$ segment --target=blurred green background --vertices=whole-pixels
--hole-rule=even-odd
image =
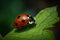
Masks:
[[[33,28],[33,30],[31,29],[33,34],[33,30],[34,30],[34,32],[35,34],[34,35],[32,34],[31,35],[33,35],[32,39],[31,39],[31,37],[28,38],[28,36],[26,36],[26,33],[29,35],[30,35],[29,33],[30,33],[30,31],[25,33],[21,33],[21,34],[18,33],[15,34],[14,30],[13,21],[14,21],[14,19],[18,15],[22,13],[27,13],[27,14],[31,14],[36,20],[38,20],[38,21],[36,21],[38,25],[39,24],[39,26],[37,25],[36,27],[41,27],[40,29],[42,28],[42,26],[40,26],[40,24],[39,23],[43,21],[39,21],[39,20],[44,20],[44,22],[41,25],[43,25],[43,26],[46,25],[45,27],[47,26],[47,21],[46,24],[44,24],[46,19],[50,15],[52,18],[49,19],[47,19],[48,22],[50,22],[50,21],[48,21],[48,20],[53,19],[51,21],[53,21],[52,23],[48,24],[50,27],[52,24],[55,24],[56,22],[58,22],[58,18],[60,18],[58,17],[58,14],[56,9],[57,8],[56,5],[58,5],[56,4],[56,1],[53,0],[50,0],[48,1],[48,0],[46,1],[46,0],[2,0],[0,2],[1,5],[0,6],[1,9],[0,9],[0,34],[3,36],[0,36],[0,38],[2,40],[3,39],[3,40],[9,40],[9,39],[13,40],[14,39],[14,40],[35,40],[35,37],[34,36],[36,36],[37,37],[36,40],[48,40],[49,39],[49,40],[54,40],[54,37],[49,35],[53,35],[52,31],[51,34],[50,34],[50,31],[46,30],[48,32],[42,31],[43,32],[43,34],[42,33],[40,33],[41,30],[37,30],[40,33],[40,36],[36,36],[39,33],[35,32],[36,30]],[[48,38],[45,38],[45,36],[47,37],[46,35],[48,34],[49,36]],[[40,13],[41,10],[44,10],[43,12]],[[12,38],[10,38],[10,35],[11,35]],[[46,18],[44,18],[44,14]],[[10,34],[7,33],[11,32]],[[19,36],[18,35],[21,35],[21,37]],[[46,9],[46,8],[49,8],[49,9]],[[51,9],[54,9],[54,10],[51,10]],[[54,13],[56,13],[55,15]],[[54,20],[56,20],[56,22]],[[11,31],[13,31],[12,33]],[[45,35],[45,33],[47,34]],[[4,36],[5,38],[3,38]],[[51,16],[54,15],[54,16]],[[56,19],[53,18],[56,18]],[[13,35],[16,35],[16,36]],[[48,11],[48,10],[50,10]],[[52,11],[54,11],[52,12]],[[40,15],[40,14],[42,14]],[[25,34],[23,35],[23,34]],[[22,37],[22,36],[24,36]],[[19,37],[17,38],[17,37]],[[23,37],[25,37],[23,38]],[[54,7],[53,7],[54,6]],[[50,8],[51,7],[51,8]],[[46,9],[46,10],[45,9]],[[41,17],[40,17],[41,16]],[[39,17],[39,18],[38,17]],[[43,17],[43,18],[42,18]],[[38,20],[39,19],[39,20]],[[7,35],[8,34],[8,35]],[[18,34],[18,35],[17,34]],[[7,36],[6,35],[7,35]],[[25,35],[25,36],[24,35]],[[6,36],[6,37],[5,36]],[[17,36],[17,37],[16,36]],[[26,38],[25,38],[26,37]],[[16,38],[16,39],[15,39]]]

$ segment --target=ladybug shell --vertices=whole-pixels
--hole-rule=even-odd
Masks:
[[[15,18],[14,22],[14,26],[17,28],[19,28],[25,26],[28,22],[29,21],[28,18],[29,15],[27,14],[21,14]]]

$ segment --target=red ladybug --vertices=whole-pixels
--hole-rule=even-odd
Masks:
[[[34,24],[35,22],[35,21],[31,15],[27,14],[21,14],[17,16],[14,21],[14,25],[17,29],[18,28],[25,26],[27,24]]]

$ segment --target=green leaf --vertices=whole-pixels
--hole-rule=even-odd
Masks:
[[[48,28],[55,26],[52,24],[54,24],[59,21],[59,19],[56,9],[56,7],[49,7],[51,8],[47,8],[43,10],[38,13],[37,14],[34,18],[36,21],[36,26],[35,26],[32,28],[26,31],[17,33],[18,32],[15,32],[16,29],[15,28],[4,37],[4,40],[55,40],[55,38],[53,32],[50,30],[45,29]]]
[[[4,39],[3,38],[0,34],[0,40]]]

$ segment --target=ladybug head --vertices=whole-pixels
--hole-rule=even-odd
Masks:
[[[28,16],[29,21],[28,24],[35,24],[35,21],[31,15]]]

